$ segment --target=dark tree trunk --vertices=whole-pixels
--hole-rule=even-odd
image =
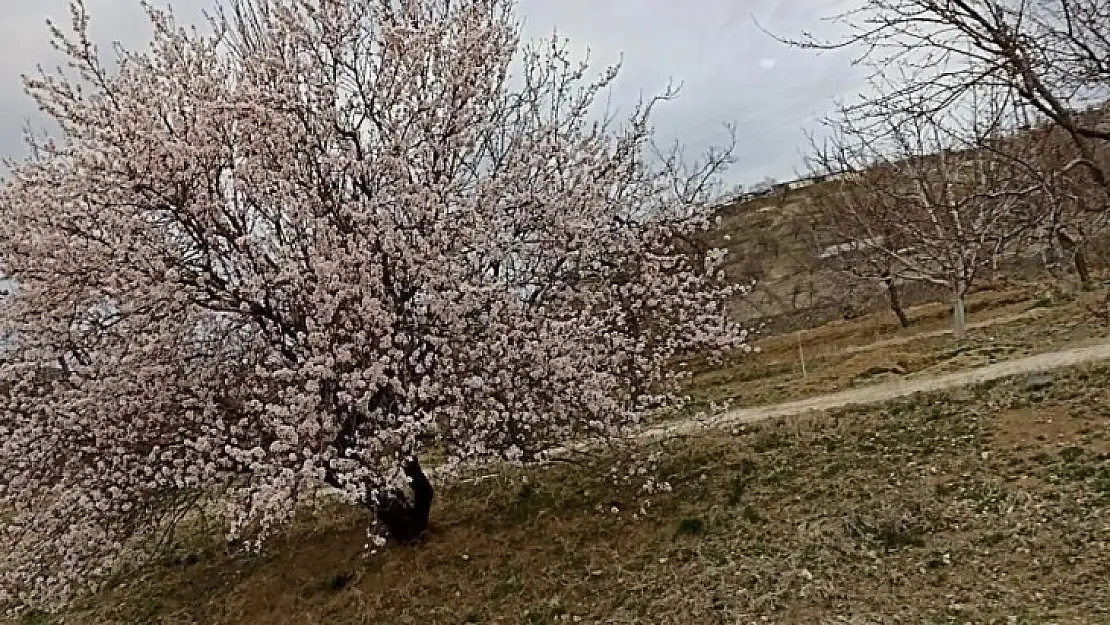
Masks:
[[[401,544],[415,544],[425,537],[428,527],[434,494],[434,490],[416,457],[405,463],[404,472],[409,479],[412,491],[411,498],[404,488],[380,494],[376,503],[370,500],[363,502],[366,507],[374,512],[376,519],[387,529],[387,537]],[[325,475],[324,482],[332,487],[343,489],[343,485],[335,474],[329,470]]]
[[[434,490],[416,457],[405,464],[404,471],[410,482],[412,489],[412,498],[402,491],[396,491],[385,496],[373,507],[377,520],[388,530],[388,537],[402,544],[413,544],[423,539],[428,529],[431,508],[434,496]]]
[[[425,535],[428,528],[431,508],[434,496],[434,490],[415,455],[404,465],[404,472],[410,483],[412,497],[404,488],[379,494],[377,502],[367,501],[363,503],[373,511],[378,521],[387,529],[388,537],[402,544],[412,544],[420,541]],[[340,457],[345,457],[349,449],[355,446],[356,434],[363,413],[356,411],[342,411],[339,430],[336,437],[335,445]],[[393,392],[387,387],[382,387],[370,398],[370,410],[388,406],[394,401]],[[324,482],[338,489],[344,489],[343,485],[330,467],[325,473]],[[325,405],[336,406],[334,387],[329,385],[324,391]]]
[[[909,328],[911,324],[910,320],[905,313],[900,299],[900,295],[893,277],[888,274],[882,277],[888,291],[890,307],[898,318],[902,328]]]
[[[1074,265],[1081,282],[1086,286],[1090,281],[1090,275],[1085,252],[1081,246],[1077,246],[1074,257]]]

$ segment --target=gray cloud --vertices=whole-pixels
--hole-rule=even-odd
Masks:
[[[681,96],[660,109],[655,123],[662,139],[679,138],[692,152],[724,140],[723,123],[734,122],[739,131],[738,162],[729,177],[731,183],[757,181],[766,175],[785,179],[801,168],[805,129],[813,129],[816,118],[829,110],[835,97],[850,96],[864,87],[863,74],[851,68],[845,54],[818,55],[785,47],[757,28],[755,20],[776,33],[795,34],[818,26],[818,17],[838,12],[848,0],[520,0],[520,14],[526,39],[550,35],[555,29],[601,65],[623,60],[622,74],[612,91],[612,103],[625,110],[641,96],[659,93],[671,79],[682,84]],[[20,74],[34,72],[37,62],[51,69],[60,61],[49,45],[45,18],[68,20],[65,0],[0,0],[0,156],[22,156],[21,130],[26,120],[41,128],[45,125],[31,100],[22,93]],[[106,51],[116,39],[128,47],[142,46],[146,30],[138,1],[88,0],[94,37]],[[197,21],[211,0],[177,0],[172,4],[180,18]]]

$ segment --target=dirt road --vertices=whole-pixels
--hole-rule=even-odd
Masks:
[[[1065,349],[1002,362],[992,365],[934,376],[903,379],[790,402],[737,409],[704,419],[679,421],[643,430],[639,437],[654,438],[686,434],[705,428],[723,428],[780,417],[833,409],[855,404],[873,404],[918,393],[971,385],[1013,376],[1038,373],[1080,364],[1110,359],[1110,340],[1096,345]]]
[[[834,409],[851,405],[874,404],[919,393],[962,387],[1009,377],[1039,373],[1081,364],[1110,359],[1110,340],[1093,345],[1068,348],[941,375],[929,375],[866,386],[800,400],[738,409],[700,419],[680,420],[645,429],[634,437],[641,439],[658,439],[691,434],[709,429],[725,429],[742,424],[789,416]],[[553,449],[549,452],[554,458],[572,451],[585,451],[595,446],[596,442],[582,442]],[[466,482],[482,481],[497,474],[490,474],[462,480]],[[429,473],[437,473],[434,467]]]

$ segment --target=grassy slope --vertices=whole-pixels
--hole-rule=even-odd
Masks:
[[[1050,388],[1030,392],[1018,381],[813,417],[771,422],[739,431],[667,443],[663,471],[675,488],[644,507],[639,495],[574,466],[531,471],[527,487],[517,473],[442,490],[433,538],[420,549],[394,549],[364,557],[364,521],[343,510],[325,511],[317,521],[306,520],[264,556],[231,558],[200,544],[189,546],[77,606],[64,622],[97,623],[660,623],[839,622],[1110,623],[1110,406],[1110,366],[1062,372]],[[41,615],[27,615],[23,622],[61,622]]]
[[[931,375],[1025,356],[1067,345],[1076,345],[1110,336],[1110,328],[1092,317],[1091,309],[1100,305],[1107,295],[1103,290],[1052,292],[1030,282],[976,293],[969,300],[971,330],[966,341],[958,344],[950,335],[950,311],[944,304],[928,304],[907,310],[914,323],[910,329],[900,328],[892,313],[878,312],[850,321],[836,321],[817,328],[768,337],[755,342],[762,351],[723,366],[702,371],[694,378],[693,393],[699,403],[728,400],[733,406],[750,406],[801,398],[880,381],[898,375]],[[802,344],[807,370],[803,376],[798,344]]]
[[[588,468],[571,466],[532,471],[525,487],[519,473],[443,489],[437,502],[434,537],[425,547],[364,554],[366,519],[340,507],[307,516],[261,556],[228,556],[209,539],[197,536],[58,618],[30,613],[15,623],[553,623],[566,622],[675,623],[819,622],[844,615],[857,621],[1007,622],[1012,615],[1025,622],[1107,622],[1098,585],[1110,572],[1110,461],[1110,410],[1104,409],[1110,368],[1072,372],[1067,381],[1032,397],[1009,384],[955,397],[918,398],[879,408],[767,424],[741,432],[670,442],[663,471],[676,490],[653,497],[646,509],[639,493],[610,483]],[[727,368],[704,373],[696,382],[700,396],[748,405],[812,395],[870,381],[869,369],[895,364],[914,374],[971,366],[1106,334],[1084,309],[1101,295],[1093,292],[1046,302],[1033,286],[976,295],[971,321],[1043,310],[1036,321],[1018,320],[972,334],[970,350],[932,333],[948,325],[944,304],[916,308],[914,329],[902,330],[887,312],[760,340],[763,352]],[[806,343],[809,375],[802,379],[796,351],[799,337]],[[874,341],[905,341],[894,347],[875,347]]]

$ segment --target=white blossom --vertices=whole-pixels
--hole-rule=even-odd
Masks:
[[[0,309],[0,334],[17,336],[0,369],[0,597],[54,609],[140,555],[175,512],[207,504],[227,519],[226,536],[256,550],[325,482],[349,502],[364,504],[406,481],[401,467],[410,456],[433,450],[448,470],[504,458],[525,464],[572,440],[623,435],[651,412],[674,404],[679,357],[736,348],[745,336],[724,318],[731,289],[714,274],[719,255],[688,246],[709,223],[708,186],[680,179],[716,171],[727,157],[697,168],[649,159],[651,106],[640,107],[621,123],[592,124],[598,97],[615,78],[615,69],[594,76],[560,43],[521,48],[511,0],[415,0],[399,3],[352,0],[250,0],[258,25],[216,21],[217,33],[179,28],[168,11],[147,5],[154,42],[146,52],[124,52],[114,69],[103,67],[88,41],[85,7],[75,2],[72,29],[56,33],[79,75],[28,77],[26,89],[59,124],[64,140],[36,145],[0,190],[0,271],[19,287]]]

